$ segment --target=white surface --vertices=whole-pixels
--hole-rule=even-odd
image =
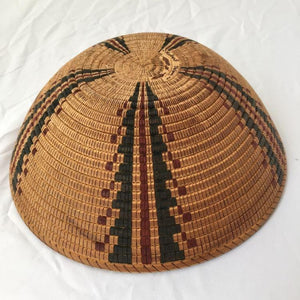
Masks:
[[[236,1],[225,0],[193,1],[131,1],[87,1],[27,1],[0,0],[1,7],[0,20],[0,225],[0,299],[167,299],[198,299],[265,300],[300,299],[300,123],[300,2],[296,0]],[[73,261],[53,251],[38,240],[24,224],[17,212],[11,198],[8,181],[9,160],[18,131],[29,107],[40,89],[61,66],[74,56],[88,47],[106,39],[123,34],[142,31],[153,31],[173,33],[191,38],[213,49],[227,59],[250,83],[260,96],[268,110],[281,136],[286,149],[288,162],[288,177],[285,191],[279,206],[268,222],[254,236],[237,248],[220,257],[199,265],[169,272],[146,274],[125,274],[92,268]]]

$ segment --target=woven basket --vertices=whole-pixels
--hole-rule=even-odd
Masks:
[[[235,247],[256,232],[269,217],[280,199],[286,178],[286,160],[281,139],[264,105],[249,84],[227,61],[211,50],[193,40],[176,35],[161,33],[138,33],[116,37],[94,45],[73,58],[54,75],[35,99],[20,130],[10,163],[10,180],[11,190],[17,210],[32,232],[50,247],[68,257],[91,266],[119,271],[136,272],[152,272],[184,267],[213,258]]]

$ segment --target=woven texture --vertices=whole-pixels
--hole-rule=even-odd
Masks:
[[[61,68],[44,87],[31,106],[20,130],[10,163],[10,187],[17,210],[32,232],[53,249],[72,259],[96,267],[129,272],[152,272],[184,267],[213,258],[237,246],[258,230],[269,217],[280,199],[286,178],[286,160],[283,146],[278,133],[264,105],[247,81],[225,60],[210,49],[188,38],[162,33],[136,33],[113,38],[97,44],[80,53]]]

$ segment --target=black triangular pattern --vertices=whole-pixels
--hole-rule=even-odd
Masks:
[[[123,163],[120,163],[119,170],[115,175],[115,181],[121,182],[121,190],[117,192],[117,197],[112,203],[112,207],[119,210],[119,218],[115,220],[115,224],[110,229],[110,235],[118,236],[118,243],[114,247],[113,253],[109,253],[109,262],[124,263],[130,264],[132,260],[131,238],[132,234],[132,189],[133,167],[133,155],[134,133],[135,114],[137,106],[140,85],[139,81],[136,85],[134,93],[130,98],[131,105],[129,110],[127,110],[126,115],[123,120],[122,126],[126,127],[126,135],[122,137],[122,142],[118,148],[118,153],[124,154]]]
[[[182,232],[180,224],[176,224],[174,216],[170,216],[170,207],[177,206],[176,198],[171,196],[171,192],[166,186],[166,181],[172,179],[171,171],[167,169],[167,165],[163,160],[162,153],[167,152],[167,147],[163,140],[161,135],[158,130],[158,126],[163,124],[154,103],[159,99],[152,91],[148,83],[146,85],[148,101],[149,122],[151,139],[153,170],[155,195],[157,215],[159,234],[159,238],[161,259],[161,263],[179,260],[183,260],[185,258],[184,251],[179,249],[178,243],[174,241],[173,234]]]

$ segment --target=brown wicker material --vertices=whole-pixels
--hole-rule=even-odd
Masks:
[[[211,259],[235,247],[256,232],[269,217],[279,201],[286,180],[286,160],[283,146],[277,131],[264,105],[249,84],[227,61],[211,50],[195,41],[175,35],[162,33],[136,33],[113,38],[90,47],[65,64],[44,87],[33,103],[20,130],[10,164],[10,181],[13,198],[18,211],[32,232],[53,249],[70,258],[88,265],[119,271],[136,272],[160,271],[183,267]]]

